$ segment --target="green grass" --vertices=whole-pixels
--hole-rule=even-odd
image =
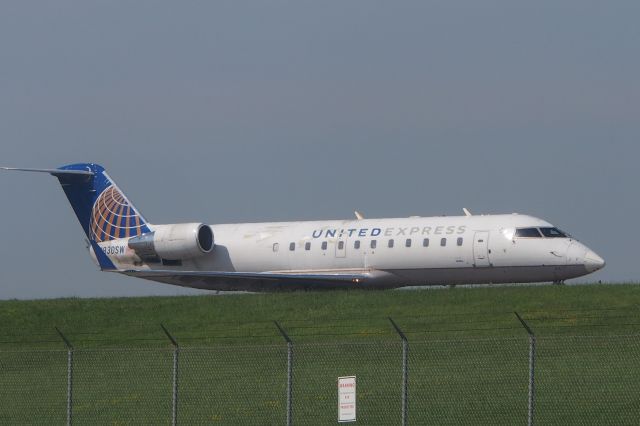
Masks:
[[[234,342],[277,343],[283,341],[272,321],[278,321],[296,341],[333,341],[345,338],[396,337],[387,317],[392,317],[412,339],[422,339],[468,336],[519,336],[525,333],[512,312],[518,311],[540,335],[563,333],[592,333],[603,327],[608,334],[635,330],[640,322],[640,285],[591,285],[587,286],[532,286],[492,288],[459,288],[438,290],[370,292],[366,291],[310,292],[271,294],[247,294],[220,296],[122,298],[104,299],[63,299],[24,301],[0,301],[0,349],[29,347],[50,348],[65,348],[54,327],[59,327],[77,348],[133,346],[138,347],[166,347],[170,344],[159,326],[162,322],[183,345],[208,345]]]
[[[640,285],[591,285],[587,286],[533,286],[373,292],[358,291],[236,295],[220,296],[0,301],[0,424],[60,424],[66,420],[67,352],[54,327],[58,327],[74,345],[74,420],[76,424],[170,424],[173,349],[159,325],[164,323],[179,343],[179,421],[198,424],[283,424],[286,417],[287,346],[273,321],[280,323],[294,341],[293,417],[296,424],[335,424],[337,413],[336,377],[343,375],[358,376],[358,422],[364,424],[399,424],[401,408],[402,344],[387,317],[392,317],[409,338],[409,424],[525,424],[527,419],[528,335],[512,312],[517,311],[537,333],[537,418],[540,424],[634,424],[640,413]]]

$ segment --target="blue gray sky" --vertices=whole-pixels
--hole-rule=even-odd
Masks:
[[[459,214],[464,206],[476,213],[527,213],[542,217],[576,236],[608,260],[606,269],[581,281],[639,281],[637,262],[638,162],[640,142],[640,6],[637,1],[378,1],[83,1],[29,2],[8,0],[0,3],[0,166],[53,167],[88,160],[102,164],[143,214],[154,223],[201,221],[210,223],[349,218],[355,208],[369,217]],[[0,180],[2,199],[0,237],[0,299],[185,294],[193,291],[97,271],[84,248],[83,233],[54,177],[2,172]]]

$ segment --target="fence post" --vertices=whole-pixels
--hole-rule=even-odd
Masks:
[[[402,393],[402,425],[407,426],[408,409],[408,339],[404,333],[394,321],[391,317],[387,317],[399,335],[402,341],[402,352],[403,359],[402,368],[403,372]]]
[[[286,422],[287,426],[292,426],[292,378],[293,374],[292,370],[293,366],[293,343],[292,341],[284,329],[280,325],[276,320],[274,323],[283,337],[287,343],[287,411]]]
[[[162,329],[171,342],[174,347],[173,356],[173,376],[172,399],[172,425],[175,426],[177,425],[178,408],[178,368],[179,346],[177,342],[165,327],[162,323],[160,325]]]
[[[73,352],[74,348],[70,342],[60,330],[56,327],[54,327],[56,331],[59,335],[65,344],[67,348],[67,426],[72,426],[72,413],[73,407],[72,403],[73,391]]]
[[[517,312],[513,312],[516,316],[529,335],[529,390],[528,413],[528,426],[534,426],[535,399],[535,370],[536,348],[536,338],[534,333],[527,323],[525,322]]]

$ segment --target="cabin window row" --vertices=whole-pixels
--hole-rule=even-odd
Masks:
[[[360,240],[355,240],[352,247],[357,250],[361,248],[362,244]],[[425,237],[422,241],[422,247],[430,247],[430,239]],[[413,243],[413,239],[405,239],[404,246],[408,248],[412,247]],[[392,249],[395,245],[395,240],[390,238],[387,242],[387,247]],[[345,247],[345,241],[338,241],[337,249],[342,251]],[[448,238],[440,238],[440,246],[443,247],[447,246]],[[378,245],[376,240],[370,240],[370,249],[376,249]],[[304,248],[307,252],[311,250],[311,242],[304,242]],[[289,251],[295,251],[296,247],[296,243],[292,241],[289,245]],[[456,239],[456,246],[462,246],[464,241],[462,237]],[[321,244],[321,250],[327,250],[328,246],[327,241],[323,241]],[[273,247],[274,251],[278,251],[278,245],[276,242]]]

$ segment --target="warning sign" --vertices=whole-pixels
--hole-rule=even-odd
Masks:
[[[356,422],[356,376],[349,376],[347,377],[338,377],[338,422]]]

